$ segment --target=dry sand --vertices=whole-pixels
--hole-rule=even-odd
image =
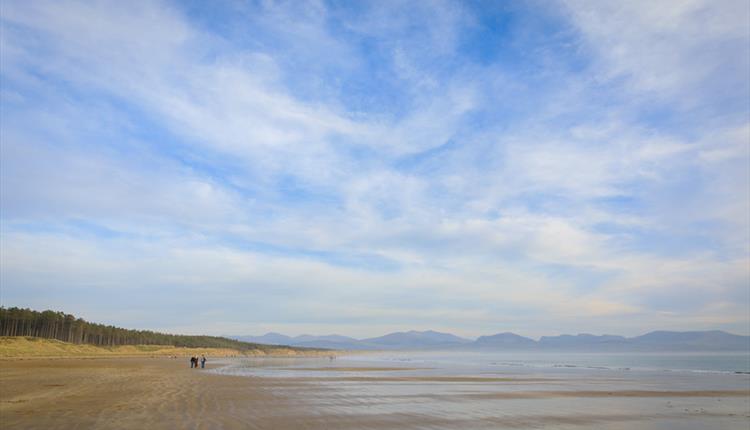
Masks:
[[[219,375],[189,368],[187,359],[135,358],[83,359],[70,359],[5,361],[0,369],[0,428],[5,429],[266,429],[339,429],[466,428],[562,428],[601,428],[608,423],[644,420],[648,417],[605,411],[577,416],[541,413],[532,417],[517,416],[497,417],[482,421],[462,421],[462,417],[404,413],[386,414],[355,414],[331,411],[346,411],[347,403],[355,400],[343,398],[337,400],[341,405],[324,404],[315,408],[306,399],[338,399],[332,388],[301,378],[262,378]],[[501,402],[511,399],[552,399],[561,397],[600,398],[655,398],[674,399],[690,397],[708,397],[719,400],[750,396],[749,391],[535,391],[531,383],[526,389],[503,395],[495,393],[458,395],[453,401],[495,400]],[[493,378],[492,384],[512,383],[505,378]],[[747,417],[729,423],[746,423]],[[689,422],[690,416],[685,416],[680,423]],[[353,381],[342,376],[338,381]],[[419,382],[430,382],[420,377]]]
[[[68,429],[77,428],[198,429],[295,428],[294,423],[284,418],[283,413],[275,417],[267,411],[281,411],[290,406],[283,399],[274,397],[269,388],[284,381],[216,375],[189,368],[188,360],[161,358],[119,359],[65,359],[9,361],[4,363],[0,375],[0,429]],[[256,421],[262,414],[263,422]]]

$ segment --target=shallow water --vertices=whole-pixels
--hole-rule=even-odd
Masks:
[[[735,372],[744,372],[747,356],[727,354],[551,354],[413,353],[392,352],[377,354],[358,354],[333,360],[316,358],[275,358],[230,360],[212,372],[253,377],[289,378],[300,383],[276,388],[278,394],[293,400],[299,407],[295,413],[308,414],[311,420],[324,420],[334,428],[412,428],[419,429],[550,428],[573,429],[585,428],[610,429],[747,429],[750,424],[750,375]]]

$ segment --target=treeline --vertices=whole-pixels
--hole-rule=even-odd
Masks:
[[[223,348],[242,350],[258,349],[263,350],[270,349],[270,346],[244,342],[213,336],[196,336],[167,334],[143,330],[130,330],[102,324],[91,323],[69,314],[48,310],[42,312],[14,307],[8,308],[0,307],[0,336],[22,336],[52,339],[73,343],[103,346],[132,345],[170,345],[178,347]]]

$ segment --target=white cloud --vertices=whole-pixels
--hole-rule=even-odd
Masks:
[[[467,12],[454,4],[432,3],[420,18],[397,6],[380,9],[363,22],[350,21],[352,33],[378,41],[396,78],[412,86],[396,114],[347,111],[326,70],[358,70],[364,63],[355,46],[329,33],[330,10],[313,2],[297,13],[283,5],[263,6],[257,34],[278,43],[233,45],[233,40],[198,29],[174,8],[156,3],[33,3],[17,3],[3,9],[3,75],[19,87],[14,91],[3,88],[3,100],[21,108],[10,109],[13,121],[2,125],[3,280],[14,285],[13,297],[23,298],[22,288],[38,288],[51,294],[33,301],[53,308],[60,289],[89,285],[92,291],[166,287],[188,309],[202,301],[217,308],[272,303],[273,310],[243,325],[241,312],[234,308],[211,329],[331,326],[325,315],[355,319],[375,335],[398,319],[413,329],[439,323],[478,335],[507,323],[536,334],[545,325],[578,330],[590,325],[639,331],[647,324],[725,325],[738,330],[747,308],[730,304],[747,278],[748,200],[736,197],[747,190],[748,125],[711,119],[690,134],[638,121],[637,102],[605,103],[605,113],[591,115],[602,103],[589,88],[592,70],[605,85],[626,77],[631,92],[680,98],[729,66],[745,70],[741,60],[726,59],[747,24],[695,2],[664,9],[636,4],[570,3],[571,15],[596,59],[594,68],[572,75],[556,71],[560,83],[542,98],[528,83],[498,67],[463,66],[448,73],[433,62],[456,55],[461,29],[475,24]],[[496,101],[509,92],[550,102],[517,122],[475,128],[471,115],[493,113]],[[707,298],[700,311],[665,310],[654,304],[660,294],[680,289]],[[720,225],[704,229],[715,245],[707,251],[698,239],[688,241],[691,249],[659,249],[661,237],[692,237],[696,225],[710,222]],[[110,239],[83,233],[69,224],[82,219],[125,236]],[[691,54],[717,42],[721,61]],[[416,39],[409,39],[410,23],[418,18],[427,27]],[[695,36],[698,19],[709,19],[706,36]],[[139,128],[141,116],[150,123],[167,137]],[[607,202],[621,198],[637,202],[625,210]],[[300,74],[303,62],[320,57],[322,63]],[[288,79],[290,74],[312,82],[301,89]],[[34,99],[41,99],[49,109],[35,109]],[[685,181],[698,170],[697,186]],[[306,305],[315,316],[304,322]],[[54,231],[32,231],[41,224]],[[639,234],[648,242],[634,245]]]
[[[749,4],[742,0],[729,0],[718,2],[701,0],[652,2],[648,1],[607,2],[583,0],[564,1],[569,10],[574,23],[583,34],[585,44],[597,53],[601,61],[602,79],[625,77],[637,91],[645,91],[652,96],[671,98],[692,105],[699,102],[706,93],[721,88],[736,92],[737,88],[721,87],[727,84],[748,90],[743,72],[749,69],[747,47],[750,40],[750,23],[747,19]]]

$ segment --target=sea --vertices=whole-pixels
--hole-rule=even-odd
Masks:
[[[750,353],[628,353],[391,351],[316,358],[246,358],[225,360],[210,372],[283,381],[273,389],[297,406],[297,413],[309,414],[310,420],[324,420],[333,428],[486,429],[505,428],[603,429],[608,430],[633,429],[661,430],[670,429],[749,429],[750,425]]]

